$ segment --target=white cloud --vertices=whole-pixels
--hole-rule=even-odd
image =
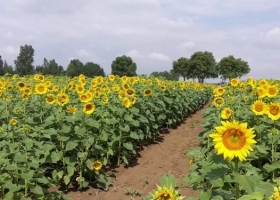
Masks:
[[[16,48],[10,45],[8,46],[4,49],[4,52],[9,55],[15,55],[19,54],[19,48]]]
[[[13,36],[13,32],[11,31],[9,31],[5,33],[5,36],[9,38],[12,38]]]
[[[83,49],[79,49],[81,50],[76,51],[77,56],[82,58],[89,57],[91,56],[90,52],[87,51]]]
[[[135,50],[132,50],[130,51],[125,55],[132,57],[133,58],[138,58],[142,57],[142,55],[139,51]]]
[[[276,27],[268,31],[265,35],[265,39],[270,42],[275,42],[280,43],[280,27]]]
[[[171,60],[169,56],[163,55],[164,54],[153,52],[155,53],[150,53],[148,56],[149,58],[161,61],[170,61]]]
[[[179,43],[181,44],[177,45],[177,48],[182,49],[193,49],[191,48],[195,47],[195,43],[192,41],[187,41],[189,42]]]

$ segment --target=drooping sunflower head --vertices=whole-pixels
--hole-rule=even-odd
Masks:
[[[61,93],[57,95],[57,101],[56,101],[58,105],[63,106],[68,103],[69,103],[70,99],[68,95],[65,93]]]
[[[224,94],[225,90],[225,88],[223,87],[218,87],[214,89],[214,96],[222,96]]]
[[[254,113],[256,115],[262,115],[264,114],[266,109],[266,105],[263,101],[259,100],[256,101],[252,104],[251,109]]]
[[[275,121],[279,119],[280,119],[280,104],[278,103],[272,103],[266,106],[266,110],[265,112],[268,116],[271,119]]]
[[[75,113],[77,110],[78,109],[74,106],[69,106],[71,107],[67,107],[67,112],[71,114],[75,114]]]
[[[272,98],[278,95],[279,91],[277,85],[269,85],[266,90],[266,96],[269,96],[267,97]]]
[[[102,99],[102,103],[103,105],[108,104],[109,100],[107,96],[103,96]]]
[[[50,94],[47,94],[46,100],[45,98],[46,103],[51,105],[55,103],[56,101],[56,96],[54,94],[48,93]]]
[[[213,101],[213,104],[217,107],[222,107],[224,104],[224,98],[220,97],[215,97]]]
[[[221,118],[225,120],[229,119],[232,115],[233,112],[230,108],[226,107],[228,108],[224,108],[221,113]]]
[[[237,78],[234,78],[230,80],[230,82],[231,86],[236,87],[238,85],[239,81]]]
[[[239,123],[236,121],[231,122],[227,121],[222,121],[222,126],[220,126],[216,127],[216,133],[215,133],[208,135],[212,138],[215,145],[214,147],[217,153],[217,155],[223,155],[224,159],[230,161],[234,158],[236,158],[240,160],[240,161],[244,161],[249,154],[249,151],[253,151],[252,145],[256,143],[254,139],[255,135],[253,134],[255,129],[251,128],[247,128],[247,123]]]
[[[94,161],[92,164],[92,168],[97,171],[99,171],[102,167],[102,163],[99,161]]]
[[[129,98],[125,97],[122,102],[123,105],[127,108],[131,107],[132,103]]]
[[[134,105],[136,103],[137,99],[135,96],[132,96],[130,100],[131,100],[132,105]]]
[[[266,90],[263,86],[262,87],[258,87],[257,90],[258,99],[259,97],[260,99],[265,97],[267,95]]]
[[[16,126],[18,122],[18,120],[14,118],[11,118],[9,122],[10,125],[12,126]]]
[[[145,89],[143,93],[145,97],[148,97],[152,95],[152,90],[150,89],[146,89],[146,91]]]
[[[48,89],[45,85],[46,84],[40,83],[38,84],[36,84],[35,87],[35,93],[41,95],[45,94],[46,93]]]
[[[91,102],[87,102],[89,103],[84,104],[83,108],[83,112],[86,114],[92,114],[95,110],[95,105]]]

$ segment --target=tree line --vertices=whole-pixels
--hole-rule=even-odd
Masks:
[[[178,80],[181,76],[184,80],[189,79],[198,79],[199,82],[204,82],[205,79],[210,78],[215,78],[219,77],[224,80],[234,78],[239,78],[249,73],[250,69],[248,63],[240,58],[236,58],[232,55],[222,58],[218,63],[211,52],[206,52],[199,51],[192,54],[190,58],[182,57],[172,62],[172,69],[169,71],[160,71],[162,72],[155,71],[150,74],[150,76],[157,77],[162,77],[168,80]],[[77,59],[72,59],[68,65],[66,70],[53,59],[51,60],[44,59],[42,65],[34,66],[34,48],[30,45],[25,45],[20,47],[20,52],[15,61],[14,59],[15,69],[4,60],[4,62],[0,54],[0,76],[7,74],[12,74],[16,73],[21,76],[39,73],[46,75],[57,75],[55,76],[66,75],[72,77],[82,74],[88,77],[102,76],[106,76],[103,68],[98,64],[91,62],[83,63]],[[130,56],[123,55],[115,58],[111,65],[111,74],[122,76],[136,76],[137,66]]]

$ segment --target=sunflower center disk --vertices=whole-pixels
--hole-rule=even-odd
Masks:
[[[270,111],[271,114],[273,115],[277,115],[280,111],[278,107],[276,106],[271,106]]]
[[[223,138],[222,140],[225,147],[230,150],[238,150],[243,149],[241,148],[245,145],[245,141],[246,139],[244,133],[236,129],[232,129],[225,132],[222,138]]]
[[[257,112],[261,112],[263,110],[263,106],[261,105],[257,105],[255,108],[255,109]]]

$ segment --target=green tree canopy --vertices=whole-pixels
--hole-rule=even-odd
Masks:
[[[250,68],[247,62],[242,60],[241,58],[236,59],[234,56],[230,55],[230,56],[222,58],[220,61],[217,66],[217,70],[222,79],[227,80],[225,79],[237,78],[237,77],[239,78],[249,73],[250,72]]]
[[[156,71],[151,73],[150,76],[151,77],[159,77],[163,78],[167,80],[172,80],[176,81],[179,80],[179,75],[175,73],[172,73],[172,69],[170,72],[166,71],[160,72]]]
[[[17,58],[18,59],[14,61],[15,65],[15,70],[20,76],[25,75],[32,74],[34,71],[33,63],[34,61],[33,57],[34,55],[34,50],[32,46],[30,45],[20,46],[20,52]]]
[[[185,81],[186,77],[188,79],[192,78],[196,78],[195,77],[192,71],[192,68],[190,68],[189,61],[189,59],[184,57],[180,57],[182,58],[177,59],[179,60],[173,61],[173,73],[175,73],[182,77],[183,77],[184,81]]]
[[[199,51],[200,52],[196,52],[190,57],[189,62],[189,66],[195,78],[196,78],[200,81],[198,82],[204,82],[204,79],[209,78],[214,78],[218,77],[218,74],[216,70],[216,62],[214,57],[212,53],[207,51],[203,52]]]
[[[112,62],[111,66],[111,70],[112,68],[111,74],[115,75],[124,76],[136,76],[137,74],[136,75],[137,66],[135,62],[133,62],[132,58],[128,56],[122,55],[124,56],[116,57],[116,59]]]
[[[0,76],[3,76],[5,74],[3,66],[4,63],[3,62],[1,55],[0,56]]]
[[[69,65],[68,66],[67,71],[66,69],[66,74],[71,77],[78,76],[81,74],[83,74],[83,70],[84,64],[80,61],[78,59],[74,59],[72,60],[71,60]]]
[[[102,69],[99,65],[92,62],[87,62],[84,66],[83,73],[85,76],[90,77],[101,76],[105,77],[105,73],[103,69],[103,67]]]
[[[57,64],[55,60],[54,59],[49,61],[45,58],[44,57],[43,65],[39,66],[36,67],[35,71],[41,73],[45,75],[56,75],[54,76],[62,75],[64,71],[63,67]]]
[[[14,74],[14,71],[12,66],[10,65],[8,65],[8,64],[5,59],[3,66],[4,74],[8,73],[9,74]]]

